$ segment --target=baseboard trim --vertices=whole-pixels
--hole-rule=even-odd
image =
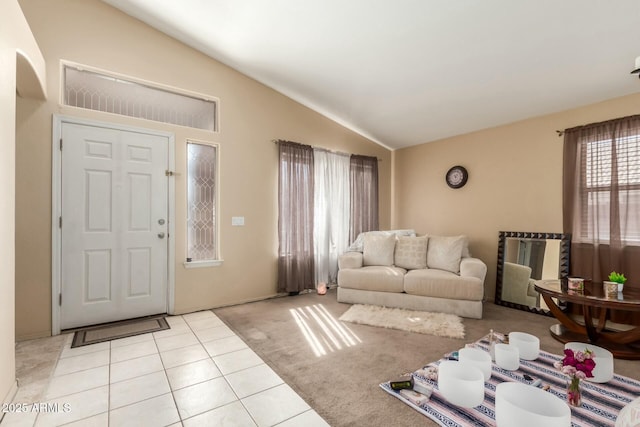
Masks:
[[[25,341],[35,339],[51,337],[52,335],[50,328],[49,330],[44,331],[25,334],[16,335],[15,340],[18,341]]]
[[[210,310],[244,304],[248,303],[257,302],[280,297],[287,294],[272,294],[270,295],[255,298],[245,299],[229,303],[216,305],[211,307],[194,307],[177,310],[174,315],[181,315],[199,311]]]

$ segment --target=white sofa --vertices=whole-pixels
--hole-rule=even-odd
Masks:
[[[337,298],[339,302],[365,304],[456,314],[463,317],[481,319],[484,294],[484,283],[487,267],[481,260],[471,257],[468,251],[468,242],[466,236],[397,236],[391,232],[372,232],[364,234],[362,252],[354,251],[343,254],[339,259],[339,264]]]

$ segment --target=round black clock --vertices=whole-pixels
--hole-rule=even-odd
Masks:
[[[455,166],[450,168],[446,174],[446,182],[450,187],[455,189],[463,187],[466,183],[468,179],[468,173],[466,169],[462,166]]]

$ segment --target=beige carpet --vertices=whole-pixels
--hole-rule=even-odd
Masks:
[[[233,330],[289,385],[333,427],[438,426],[434,422],[386,393],[379,387],[380,383],[417,369],[484,336],[492,329],[498,332],[522,331],[534,334],[540,338],[542,349],[560,355],[564,346],[549,335],[549,326],[558,322],[552,318],[494,305],[491,301],[484,304],[483,320],[464,318],[466,336],[464,340],[342,322],[337,319],[352,306],[337,302],[335,289],[331,289],[325,296],[312,293],[273,299],[212,310]],[[638,361],[626,361],[615,359],[615,372],[640,380]],[[313,332],[325,351],[316,354],[304,333]],[[347,329],[345,334],[340,330],[341,326]],[[335,342],[326,333],[331,332]]]
[[[367,305],[355,304],[342,315],[339,320],[353,323],[432,335],[443,337],[463,339],[465,335],[462,320],[459,316],[451,314],[427,312]]]

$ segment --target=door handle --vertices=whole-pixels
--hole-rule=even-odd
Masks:
[[[165,233],[163,232],[161,232],[157,234],[158,238],[163,239],[165,237]]]

